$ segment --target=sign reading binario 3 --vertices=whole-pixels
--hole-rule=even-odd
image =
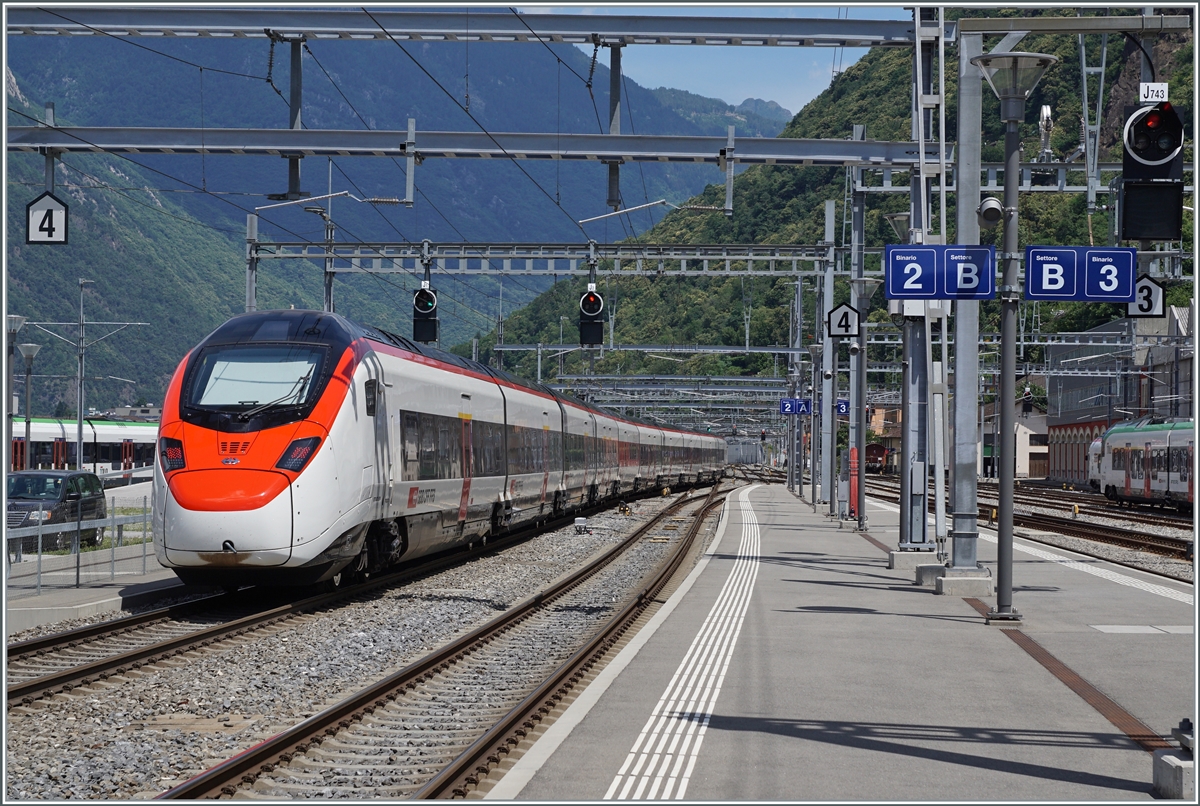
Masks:
[[[1028,246],[1025,252],[1025,298],[1029,300],[1056,300],[1118,302],[1130,303],[1135,300],[1136,283],[1137,249],[1124,247],[1103,247]]]
[[[991,246],[934,245],[914,244],[910,245],[886,245],[885,250],[885,295],[887,299],[995,299],[995,249]]]

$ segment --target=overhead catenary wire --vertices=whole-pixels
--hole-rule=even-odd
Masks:
[[[552,202],[555,201],[552,195],[524,169],[512,154],[508,152],[482,123],[459,103],[457,99],[424,67],[419,60],[412,56],[392,34],[364,7],[361,11],[371,19],[400,50],[449,98],[480,130],[544,196]],[[555,207],[561,211],[583,233],[582,227],[559,205],[555,202]]]
[[[306,42],[303,48],[366,130],[371,130],[371,126],[310,48]],[[469,240],[440,209],[419,186],[413,183],[417,193],[458,236],[464,243]],[[406,243],[412,243],[382,212],[377,209],[379,214]],[[494,298],[494,296],[468,285],[454,275],[446,274],[456,282],[486,296]],[[407,177],[406,169],[394,158],[390,158],[391,162],[399,171],[402,176]],[[347,180],[353,182],[343,168],[338,163],[332,163]],[[521,288],[531,293],[534,291],[518,281]],[[489,266],[493,262],[488,260]]]
[[[55,11],[51,8],[42,6],[39,10],[69,22],[128,45],[140,48],[172,60],[194,67],[228,75],[258,80],[270,80],[266,77],[254,75],[212,67],[206,67],[197,63],[151,48],[133,40],[129,37],[114,35],[106,31],[87,25]]]
[[[110,154],[131,164],[191,188],[196,191],[210,196],[247,214],[254,213],[254,209],[237,204],[217,194],[199,187],[193,183],[139,162],[122,154]],[[260,215],[273,226],[303,242],[316,244],[318,242],[306,237],[301,233],[294,231],[271,219]],[[47,127],[59,132],[66,134],[81,142],[94,148],[98,151],[102,150],[98,145],[87,140],[58,126]],[[38,119],[19,109],[8,105],[7,110],[37,123],[42,123]],[[448,294],[447,297],[456,303],[469,308],[459,300]],[[375,272],[364,269],[363,273],[377,276]],[[179,219],[179,217],[161,210],[163,214]],[[394,287],[399,287],[394,284],[388,283]],[[193,222],[206,226],[200,222]],[[381,279],[380,282],[389,282]],[[186,221],[190,219],[180,219]]]

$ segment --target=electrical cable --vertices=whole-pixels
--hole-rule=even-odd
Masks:
[[[270,80],[266,77],[253,75],[211,67],[206,67],[182,58],[147,47],[127,37],[116,36],[110,33],[74,20],[49,8],[42,6],[39,10],[85,28],[113,39],[148,51],[172,60],[191,66],[233,76],[261,80]]]
[[[233,234],[243,234],[238,231],[214,226],[197,220],[176,215],[165,210],[137,199],[121,191],[126,189],[116,187],[105,184],[100,178],[70,163],[60,157],[59,161],[66,168],[90,179],[97,183],[90,185],[64,185],[64,187],[72,187],[83,189],[109,190],[134,203],[147,208],[157,213],[183,222],[196,225],[217,231]],[[151,192],[149,188],[128,188],[127,190],[133,190]],[[27,183],[33,186],[41,186],[43,183]]]
[[[564,62],[542,38],[521,16],[514,8],[509,7],[509,11],[524,25],[537,40],[541,44],[555,57],[559,64],[564,66],[582,82],[583,82],[591,97],[593,107],[600,134],[604,133],[603,126],[595,99],[592,81],[597,61],[598,50],[600,45],[596,41],[590,65],[589,76],[586,80]]]
[[[414,57],[392,35],[366,8],[361,8],[362,12],[371,19],[406,56],[457,106],[465,113],[468,117],[493,143],[512,163],[517,169],[529,179],[538,190],[552,202],[553,198],[520,164],[473,115],[459,104],[456,98]],[[586,238],[586,232],[580,224],[563,208],[559,204],[555,205]]]
[[[365,128],[371,131],[371,126],[357,109],[306,43],[304,49]],[[460,238],[464,243],[469,240],[426,194],[419,187],[415,186],[418,193]],[[455,281],[469,289],[488,297],[496,297],[467,284],[456,276],[443,271],[444,275],[450,277]],[[388,225],[407,243],[412,243],[377,207],[376,210]],[[347,180],[358,190],[360,196],[370,195],[361,191],[341,166],[331,160],[331,162]],[[389,158],[404,177],[408,176],[405,168],[394,158]],[[518,280],[518,285],[531,294],[536,293]],[[488,264],[495,266],[489,258]]]
[[[1145,57],[1146,61],[1150,68],[1152,81],[1157,81],[1153,58],[1143,45],[1141,41],[1127,32],[1120,32],[1128,39],[1138,46]]]

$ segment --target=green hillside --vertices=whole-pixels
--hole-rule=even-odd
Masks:
[[[665,275],[653,278],[618,277],[602,265],[600,290],[608,301],[617,296],[616,343],[739,344],[744,342],[743,299],[751,306],[751,345],[785,345],[793,290],[790,278],[721,278],[702,280]],[[641,238],[641,242],[815,244],[824,238],[824,201],[836,200],[838,243],[849,243],[849,228],[844,226],[845,169],[754,166],[735,178],[733,217],[677,209]],[[905,49],[875,49],[837,78],[830,87],[798,113],[780,136],[804,138],[848,138],[854,124],[865,125],[868,139],[905,140],[910,137],[911,52]],[[1028,36],[1020,49],[1057,54],[1061,62],[1047,73],[1026,104],[1027,118],[1021,129],[1026,154],[1038,153],[1037,109],[1049,104],[1058,122],[1051,143],[1057,157],[1065,156],[1078,145],[1080,106],[1078,43],[1075,36]],[[1086,200],[1081,194],[1022,194],[1020,243],[1089,244]],[[631,372],[674,374],[771,374],[778,369],[771,356],[695,356],[682,363],[636,353],[607,351],[596,364],[596,373]],[[557,344],[559,316],[569,316],[567,343],[577,342],[575,303],[583,287],[577,283],[568,290],[561,285],[505,320],[505,342]],[[1118,123],[1137,86],[1140,63],[1136,44],[1109,41],[1106,112],[1102,140],[1107,159],[1120,160]],[[1193,96],[1191,35],[1163,37],[1154,48],[1159,81],[1167,80],[1178,107]],[[1081,330],[1124,315],[1124,306],[1080,303],[1042,304],[1041,321],[1043,331]],[[906,194],[867,194],[866,245],[879,247],[896,239],[883,214],[908,209]],[[984,87],[983,160],[1003,160],[1003,131],[996,97]],[[955,139],[956,52],[947,48],[947,139]],[[505,366],[528,376],[536,372],[535,355],[506,353]],[[1168,304],[1186,304],[1193,294],[1191,281],[1168,283]],[[1107,211],[1098,211],[1090,224],[1097,244],[1106,243],[1111,226]],[[999,303],[981,305],[981,330],[999,331]],[[724,185],[711,185],[692,203],[723,205]],[[805,340],[811,339],[813,316],[812,282],[805,295]],[[1193,212],[1185,210],[1184,253],[1192,252]],[[872,320],[887,321],[882,289],[873,302]],[[1002,228],[982,232],[982,243],[1001,244]],[[567,375],[583,370],[577,353],[567,357]],[[849,285],[839,280],[835,303],[849,301]],[[949,241],[953,243],[955,211],[952,196],[948,207]],[[553,379],[558,363],[543,361],[543,377]],[[878,256],[868,256],[868,268],[879,268]],[[1187,260],[1183,272],[1190,277],[1193,263]],[[1005,15],[1037,13],[1023,9]]]

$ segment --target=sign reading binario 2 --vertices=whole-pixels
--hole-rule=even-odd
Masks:
[[[995,249],[991,246],[934,245],[914,244],[910,245],[886,245],[885,250],[885,295],[887,299],[995,299]]]
[[[1125,247],[1101,247],[1028,246],[1025,252],[1025,298],[1031,300],[1054,300],[1120,302],[1128,303],[1135,301],[1137,256],[1137,249]]]

